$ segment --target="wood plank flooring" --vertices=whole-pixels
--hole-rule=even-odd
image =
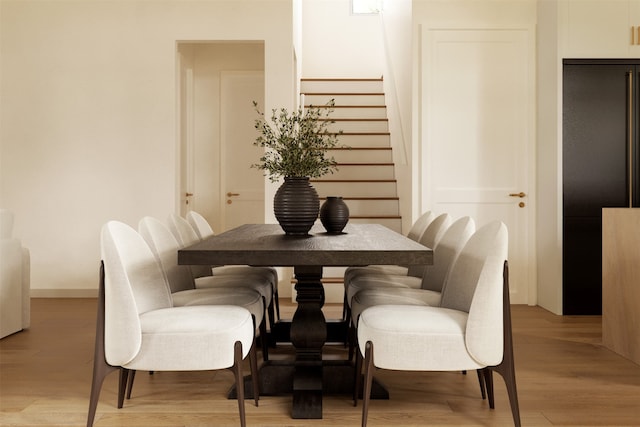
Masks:
[[[640,367],[602,346],[600,316],[557,316],[537,307],[513,306],[516,371],[522,421],[523,426],[640,426]],[[0,340],[0,426],[83,426],[86,422],[94,345],[96,299],[32,299],[32,328]],[[225,394],[234,380],[230,371],[204,372],[138,374],[132,398],[120,409],[116,409],[117,375],[113,373],[105,380],[94,426],[239,426],[236,401],[226,399]],[[510,426],[512,421],[504,384],[498,375],[495,379],[496,410],[490,410],[487,402],[481,399],[476,374],[391,372],[379,371],[376,375],[389,389],[391,397],[388,401],[372,400],[369,418],[369,426],[461,425],[470,426]],[[249,426],[358,426],[361,418],[361,403],[354,409],[349,396],[329,396],[324,399],[324,418],[320,420],[294,420],[290,418],[290,396],[263,396],[258,407],[247,401],[247,421]],[[332,346],[327,349],[327,357],[346,357],[346,350],[340,346]],[[292,349],[282,346],[272,352],[273,357],[288,357]],[[326,308],[327,317],[340,317],[340,305],[331,305]],[[283,317],[290,317],[295,305],[282,301]]]

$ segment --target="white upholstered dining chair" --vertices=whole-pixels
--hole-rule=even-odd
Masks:
[[[254,267],[242,265],[218,266],[212,266],[194,265],[190,267],[195,279],[197,287],[209,287],[216,283],[216,281],[211,281],[208,276],[233,276],[251,277],[256,280],[246,282],[246,286],[250,286],[257,290],[264,296],[267,303],[267,309],[269,321],[272,327],[279,317],[279,307],[277,285],[278,287],[278,274],[274,267]],[[168,224],[171,231],[178,241],[181,247],[188,246],[199,242],[201,238],[192,225],[184,218],[176,214],[170,214],[168,218]],[[264,279],[270,283],[270,290],[267,290],[263,285]],[[192,216],[200,216],[199,223],[207,220],[199,214],[192,214]]]
[[[411,278],[420,282],[418,286],[407,286],[408,276],[397,277],[393,276],[384,276],[367,279],[371,285],[355,293],[351,302],[352,321],[355,325],[360,314],[364,309],[372,306],[386,304],[426,305],[435,306],[440,305],[443,288],[452,265],[475,230],[475,223],[473,219],[467,216],[458,219],[448,228],[433,248],[433,264],[427,266],[422,278]]]
[[[368,276],[369,275],[408,275],[408,267],[399,265],[369,265],[367,266],[357,266],[349,267],[345,270],[344,277],[344,281],[345,285],[350,282],[356,277],[362,275]],[[407,237],[417,242],[420,241],[423,234],[432,221],[436,218],[432,211],[426,211],[416,220],[408,232]]]
[[[201,214],[193,210],[186,213],[185,218],[192,227],[196,233],[200,240],[202,240],[215,234],[213,229],[205,217]]]
[[[365,289],[392,286],[409,287],[417,289],[421,288],[423,275],[427,266],[419,265],[417,266],[409,266],[406,274],[362,274],[354,275],[349,283],[345,283],[347,302],[350,309],[353,296],[359,291]],[[433,249],[437,244],[451,224],[452,220],[451,216],[447,213],[439,215],[433,219],[420,238],[419,243],[427,247]]]
[[[223,266],[212,266],[211,272],[213,276],[230,275],[259,275],[268,278],[272,284],[273,302],[268,308],[272,323],[280,318],[280,312],[278,286],[278,274],[276,268],[262,266],[258,267],[243,265],[227,265]],[[216,234],[210,224],[204,216],[197,212],[192,210],[186,214],[186,220],[192,227],[199,240],[203,240]],[[181,237],[183,241],[188,242],[192,241],[193,237],[183,224],[179,227],[175,227],[176,232],[184,233]],[[168,220],[175,223],[182,222],[179,216],[173,214]],[[275,315],[271,309],[275,308]]]
[[[256,327],[263,338],[267,337],[266,320],[266,300],[261,293],[246,284],[257,279],[263,288],[269,289],[270,284],[261,278],[236,276],[232,277],[217,277],[209,276],[205,278],[212,286],[197,288],[188,266],[177,264],[177,252],[180,246],[172,233],[163,222],[155,218],[147,216],[141,219],[138,226],[139,233],[147,243],[158,261],[166,277],[171,293],[172,301],[175,306],[208,305],[237,305],[246,308],[253,316]],[[268,360],[268,348],[266,339],[262,339],[263,360]]]
[[[365,309],[359,317],[357,329],[359,347],[358,360],[364,355],[365,374],[364,379],[362,425],[366,427],[373,372],[373,368],[408,371],[451,371],[482,370],[487,381],[490,403],[493,408],[493,391],[490,373],[495,369],[502,374],[507,385],[515,424],[520,425],[512,347],[509,337],[511,329],[508,303],[508,277],[506,263],[508,248],[508,238],[506,226],[497,220],[475,231],[453,264],[442,294],[441,304],[437,307],[410,305],[379,305]],[[356,380],[356,393],[360,384]]]
[[[104,378],[116,369],[120,372],[118,399],[118,409],[123,406],[125,388],[130,370],[165,371],[182,371],[232,369],[238,391],[238,404],[241,427],[246,425],[244,405],[244,384],[242,374],[242,362],[246,355],[250,357],[253,377],[257,376],[257,365],[255,352],[253,319],[249,311],[241,307],[228,305],[214,306],[193,306],[173,307],[170,290],[164,275],[149,247],[136,230],[121,222],[111,221],[103,226],[101,234],[101,250],[102,254],[93,374],[87,424],[92,427]],[[257,377],[253,384],[255,404],[258,404]]]

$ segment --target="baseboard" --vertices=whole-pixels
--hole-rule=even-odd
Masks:
[[[98,289],[31,289],[30,294],[31,298],[97,298],[98,294]]]

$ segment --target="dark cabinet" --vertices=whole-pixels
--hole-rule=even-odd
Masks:
[[[640,60],[565,60],[563,68],[563,305],[563,314],[602,314],[602,208],[638,206],[640,187],[638,183],[638,111],[640,79]]]

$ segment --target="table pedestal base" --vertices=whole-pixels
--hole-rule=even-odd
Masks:
[[[345,343],[348,329],[346,320],[327,322],[322,311],[324,303],[324,289],[321,281],[322,273],[322,266],[295,266],[294,271],[297,282],[296,286],[298,307],[291,321],[279,321],[274,327],[268,339],[273,343],[286,342],[292,343],[295,350],[295,360],[278,361],[274,360],[266,361],[260,368],[259,381],[260,395],[273,395],[292,394],[292,419],[322,419],[322,399],[324,394],[342,394],[353,396],[355,372],[354,366],[348,360],[323,360],[322,349],[327,342]],[[374,380],[371,398],[388,399],[388,391]],[[245,397],[250,398],[254,397],[250,378],[245,380]],[[233,388],[229,394],[229,398],[235,398],[237,392]]]
[[[300,381],[300,376],[295,377],[296,367],[294,361],[271,360],[264,363],[260,368],[259,378],[260,396],[272,396],[294,394],[293,399],[292,418],[297,419],[322,419],[322,395],[345,395],[351,398],[354,390],[355,369],[353,365],[347,361],[333,360],[324,360],[321,368],[322,374],[322,385],[321,390],[317,391],[317,385],[312,383],[310,389],[305,389],[304,380],[298,383],[299,389],[294,393],[294,382]],[[371,395],[371,399],[388,399],[389,395],[386,387],[374,378]],[[253,389],[250,375],[244,378],[245,399],[253,399]],[[238,398],[235,386],[228,392],[228,398],[233,399]],[[362,382],[362,375],[357,376]]]

